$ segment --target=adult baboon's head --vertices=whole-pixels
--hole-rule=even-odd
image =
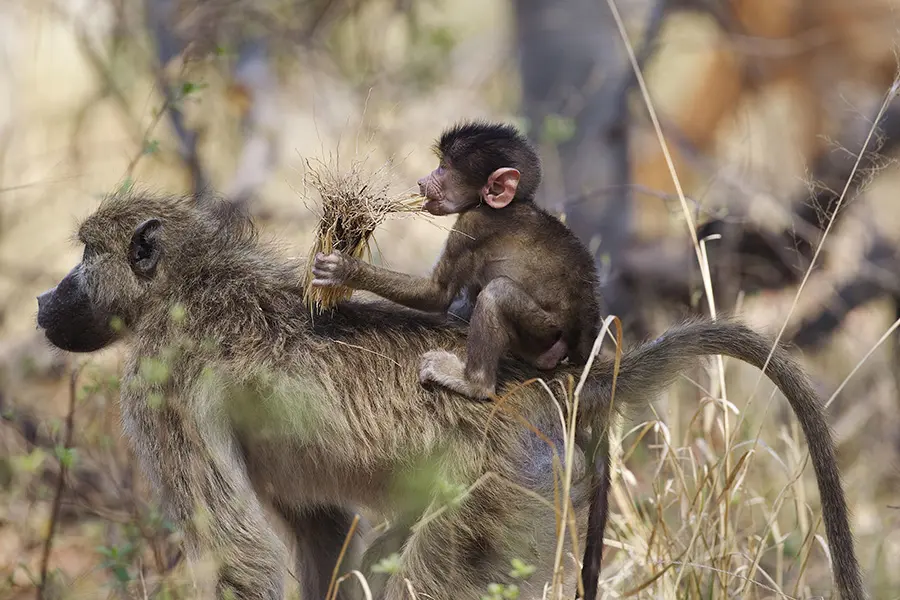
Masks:
[[[219,249],[218,237],[232,238],[236,228],[242,231],[248,229],[249,221],[228,203],[209,197],[157,197],[127,194],[116,194],[105,199],[97,211],[80,225],[77,236],[84,247],[82,260],[53,288],[38,296],[37,323],[53,346],[72,352],[92,352],[103,348],[118,340],[126,330],[134,326],[144,311],[148,294],[154,294],[171,279],[168,267],[178,264],[180,270],[191,264],[208,264],[199,259]],[[181,273],[180,280],[190,279],[190,273]]]

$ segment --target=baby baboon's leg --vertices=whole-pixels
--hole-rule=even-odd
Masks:
[[[292,530],[297,544],[297,570],[296,574],[301,586],[301,598],[325,598],[343,545],[349,532],[354,516],[351,512],[336,506],[325,506],[302,509],[279,505],[277,509]],[[361,521],[341,561],[338,577],[359,567],[363,549],[360,537]],[[357,585],[354,578],[342,583],[338,590],[337,600],[349,600],[360,597],[352,592]]]
[[[549,358],[558,362],[565,354],[565,344],[559,340],[560,328],[553,316],[546,312],[517,283],[506,277],[499,277],[491,281],[483,288],[478,296],[470,323],[467,339],[467,358],[465,366],[458,357],[445,351],[434,351],[426,353],[423,357],[420,380],[434,382],[476,399],[485,399],[494,393],[496,385],[496,371],[501,357],[508,351],[515,340],[530,347],[545,345],[542,355],[531,361],[545,368]]]
[[[282,600],[287,550],[271,526],[249,480],[235,442],[229,432],[215,428],[210,423],[200,424],[189,410],[172,399],[174,406],[152,407],[142,395],[136,395],[123,391],[123,418],[125,429],[132,432],[135,450],[144,471],[159,487],[168,517],[186,533],[188,549],[209,548],[217,569],[216,597],[240,600]],[[123,390],[130,388],[127,378],[123,383]]]
[[[529,357],[528,361],[536,365],[544,362],[544,368],[553,368],[565,355],[565,342],[560,339],[561,331],[558,319],[540,307],[520,285],[507,277],[498,277],[483,288],[477,299],[467,338],[467,355],[465,374],[467,380],[479,383],[483,382],[493,390],[495,384],[497,367],[500,359],[507,350],[516,351],[541,347],[541,354],[538,358]],[[556,357],[553,366],[546,365],[547,357]],[[510,343],[521,345],[522,348],[510,347]]]

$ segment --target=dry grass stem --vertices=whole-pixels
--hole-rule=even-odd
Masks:
[[[664,135],[633,47],[630,41],[616,4],[615,0],[607,0],[626,50],[640,90],[679,199],[695,252],[709,308],[710,317],[715,320],[717,316],[714,294],[707,254],[705,240],[700,240],[686,198]],[[715,356],[716,364],[716,376],[714,380],[720,393],[716,395],[717,401],[722,403],[722,426],[724,437],[728,444],[724,453],[724,460],[721,466],[727,473],[731,468],[730,448],[733,443],[733,432],[728,413],[725,380],[725,369],[723,356]],[[723,504],[719,535],[724,539],[728,539],[729,505]],[[676,587],[684,572],[682,567],[678,572]],[[726,558],[723,571],[728,571],[728,563]]]

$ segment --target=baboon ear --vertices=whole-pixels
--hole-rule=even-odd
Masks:
[[[486,184],[482,190],[482,195],[486,203],[493,208],[499,209],[505,207],[514,199],[520,178],[520,173],[516,168],[505,167],[496,170],[490,175]]]
[[[161,256],[161,232],[162,224],[158,219],[152,218],[138,225],[133,234],[130,245],[129,254],[129,261],[132,269],[137,275],[148,278],[154,275]]]

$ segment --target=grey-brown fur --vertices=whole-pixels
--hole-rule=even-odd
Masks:
[[[261,511],[263,503],[272,503],[292,526],[302,549],[297,571],[308,598],[323,598],[333,559],[355,506],[410,523],[427,508],[417,495],[404,492],[402,473],[420,473],[428,458],[449,479],[468,486],[486,471],[552,499],[551,450],[511,415],[499,411],[484,434],[492,407],[439,389],[428,390],[418,385],[418,356],[434,347],[463,350],[466,330],[437,317],[379,302],[350,301],[313,320],[303,310],[302,263],[285,260],[272,248],[258,242],[248,219],[214,198],[180,199],[139,195],[110,197],[81,227],[80,236],[89,249],[87,260],[54,290],[41,297],[38,322],[62,349],[86,349],[67,333],[66,315],[78,315],[94,346],[120,338],[94,317],[122,316],[128,329],[129,358],[122,386],[123,425],[144,469],[161,494],[170,515],[185,529],[194,548],[213,549],[221,561],[218,584],[242,598],[280,599],[287,553]],[[508,582],[509,560],[516,556],[539,567],[521,598],[540,598],[542,584],[549,579],[554,545],[553,512],[517,488],[496,479],[477,488],[458,506],[413,532],[404,549],[402,572],[388,577],[379,598],[406,598],[406,577],[422,598],[477,599],[491,582]],[[702,354],[723,353],[761,366],[769,347],[765,340],[739,323],[696,321],[674,328],[660,339],[624,353],[617,388],[617,407],[642,406]],[[845,600],[864,598],[828,428],[810,386],[787,355],[779,349],[768,369],[790,400],[807,433],[819,482],[837,583]],[[538,385],[514,393],[506,403],[562,447],[556,408]],[[597,360],[582,397],[582,418],[602,428],[608,409],[612,362]],[[511,383],[539,374],[518,362],[504,361],[500,369],[500,392]],[[585,527],[588,493],[580,478],[572,492],[580,531]],[[128,255],[150,262],[149,241],[161,247],[158,263],[129,263]],[[164,356],[170,368],[162,373],[147,368],[146,358]],[[550,374],[560,379],[580,371],[562,367]],[[171,318],[175,303],[183,307],[184,320]],[[92,318],[83,317],[83,298],[93,307]],[[197,506],[203,508],[200,526],[191,521]],[[141,230],[148,219],[159,219],[159,227]],[[60,290],[74,290],[70,307]],[[585,473],[579,456],[575,478]],[[134,242],[135,230],[149,232]]]

